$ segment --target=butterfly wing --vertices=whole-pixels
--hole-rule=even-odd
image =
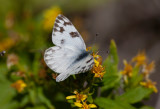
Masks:
[[[71,75],[80,73],[85,72],[90,69],[91,69],[94,63],[94,60],[92,56],[87,52],[86,51],[86,46],[81,36],[70,21],[65,17],[62,15],[58,15],[58,17],[56,18],[52,34],[52,41],[56,46],[50,48],[46,50],[44,55],[44,59],[48,67],[57,73],[59,73],[59,74],[56,79],[57,82],[63,81],[64,80]]]
[[[71,49],[63,48],[59,46],[53,46],[55,47],[51,47],[45,51],[44,58],[45,61],[48,67],[57,73],[61,73],[65,72],[71,63],[73,63],[73,59],[72,59],[74,56],[75,55]]]
[[[81,49],[86,50],[86,46],[81,36],[74,26],[73,25],[66,17],[62,15],[58,15],[55,21],[54,27],[53,28],[52,37],[52,41],[56,46],[60,46],[63,47],[61,46],[68,48],[66,47],[70,48]]]
[[[92,56],[90,55],[88,55],[88,56],[80,61],[78,61],[70,66],[68,68],[66,71],[66,72],[60,74],[56,77],[56,81],[59,82],[64,80],[71,75],[76,74],[83,73],[89,70],[93,67],[94,63],[94,60]]]
[[[78,57],[82,55],[77,56],[72,50],[73,49],[64,48],[57,46],[55,46],[50,48],[45,51],[44,59],[48,67],[54,71],[58,73],[61,73],[57,76],[56,81],[59,82],[64,80],[71,75],[85,72],[91,69],[94,64],[94,60],[92,56],[89,54],[82,54],[86,56],[80,58]]]

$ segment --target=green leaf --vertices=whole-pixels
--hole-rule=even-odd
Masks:
[[[93,99],[91,95],[89,95],[87,99],[87,100],[89,103],[93,103]]]
[[[152,91],[152,90],[147,88],[141,87],[140,86],[134,89],[131,89],[126,92],[120,96],[119,97],[118,96],[116,100],[120,101],[124,101],[128,103],[136,103],[142,100],[149,95]]]
[[[102,92],[110,88],[112,88],[116,86],[117,86],[117,83],[118,85],[121,77],[121,75],[119,75],[118,70],[118,58],[116,45],[114,41],[115,40],[111,40],[110,49],[109,55],[108,56],[106,60],[105,60],[103,65],[107,68],[105,68],[106,70],[106,72],[103,78],[104,86],[102,88]]]
[[[48,109],[48,108],[42,105],[39,106],[31,107],[24,108],[27,109]]]
[[[133,70],[132,74],[133,72],[133,74],[131,78],[129,80],[129,85],[128,83],[129,88],[134,88],[138,86],[142,80],[143,79],[143,75],[141,74],[139,74],[139,72],[140,68],[138,67],[134,67]]]
[[[144,106],[139,109],[155,109],[152,107],[148,106]]]
[[[55,108],[51,103],[49,99],[43,94],[42,88],[38,88],[38,96],[41,102],[47,105],[49,109],[55,109]]]
[[[95,102],[100,108],[107,109],[136,109],[130,105],[123,102],[124,101],[118,102],[107,98],[99,97],[101,98],[97,98],[96,97]]]
[[[30,102],[29,96],[27,94],[26,97],[25,95],[21,101],[20,106],[20,107],[24,107],[26,104]]]
[[[36,104],[36,97],[37,97],[36,93],[34,89],[29,89],[29,97],[32,104]]]
[[[10,102],[6,104],[0,106],[1,108],[2,109],[18,109],[20,104],[16,101],[11,101],[13,102]]]
[[[110,88],[114,87],[118,84],[119,84],[121,77],[121,75],[106,75],[104,79],[103,77],[104,86],[103,86],[101,91],[103,92],[104,91]]]
[[[113,74],[117,73],[118,69],[117,70],[118,65],[118,61],[119,61],[117,53],[117,48],[115,43],[114,40],[111,40],[110,47],[110,51],[108,56],[106,60],[105,60],[103,65],[106,67],[106,71],[107,73],[105,74]]]
[[[33,66],[32,64],[33,68],[32,66],[34,74],[37,75],[38,75],[38,72],[40,68],[40,64],[39,59],[40,61],[40,55],[41,57],[40,53],[36,53],[35,56],[35,57],[33,61]]]
[[[6,79],[2,79],[4,80],[0,80],[0,89],[1,87],[0,94],[0,105],[1,109],[6,109],[17,108],[18,104],[19,106],[18,102],[11,102],[12,98],[16,95],[15,89],[11,87],[11,83]],[[2,73],[1,75],[3,75]]]

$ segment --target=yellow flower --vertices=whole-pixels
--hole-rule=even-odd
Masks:
[[[54,6],[44,12],[44,17],[43,26],[45,30],[51,30],[53,28],[54,22],[56,18],[58,15],[59,14],[61,14],[61,10],[60,7],[56,6]]]
[[[90,51],[92,48],[93,47],[88,47],[87,46],[86,51]]]
[[[98,52],[96,53],[92,53],[93,59],[94,57],[94,62],[95,64],[92,69],[92,73],[94,73],[94,77],[98,77],[102,79],[103,75],[104,77],[105,71],[102,65],[101,66],[102,62],[102,58],[99,54],[98,56]],[[89,47],[85,50],[87,51],[91,50],[91,47]]]
[[[151,80],[147,80],[146,82],[140,82],[140,86],[141,85],[147,88],[153,89],[153,90],[156,94],[158,91],[155,85],[156,85],[156,82],[152,82]]]
[[[102,58],[99,54],[98,56],[98,52],[96,53],[92,53],[93,59],[94,57],[94,62],[95,64],[92,69],[92,73],[94,73],[94,77],[97,77],[102,78],[104,76],[105,72],[103,66],[101,65],[102,63]],[[91,47],[89,47],[85,50],[87,51],[91,50]]]
[[[128,84],[128,77],[132,77],[133,66],[132,68],[131,64],[127,63],[127,61],[125,59],[123,62],[125,66],[124,65],[124,70],[120,72],[123,76],[123,78],[126,84],[127,82]]]
[[[145,65],[147,60],[147,58],[145,52],[139,52],[141,53],[137,53],[139,54],[133,58],[132,61],[132,62],[136,62],[136,66],[138,66]]]
[[[74,91],[74,94],[76,95],[67,96],[66,99],[74,99],[75,98],[77,103],[83,102],[87,97],[87,95],[79,93],[76,91]]]
[[[102,64],[102,58],[99,54],[98,56],[98,52],[96,53],[93,52],[92,55],[94,59],[95,65],[98,66],[100,64]],[[92,47],[88,47],[87,46],[86,51],[91,51]]]
[[[143,66],[142,73],[144,75],[145,79],[148,79],[151,72],[152,73],[154,71],[155,65],[154,61],[152,62],[151,63],[147,65],[147,64]]]
[[[75,102],[75,104],[74,102],[75,106],[80,107],[82,109],[88,109],[92,108],[96,108],[98,107],[94,104],[88,104],[85,102],[79,103]]]
[[[104,76],[105,72],[103,66],[99,64],[98,66],[94,65],[96,66],[93,66],[92,72],[96,75],[93,76],[96,77],[102,78]]]
[[[14,83],[10,85],[12,86],[12,87],[16,89],[19,93],[23,91],[26,86],[27,86],[26,83],[25,84],[23,80],[19,80]]]
[[[102,58],[99,54],[98,56],[98,51],[95,55],[93,52],[94,61],[96,66],[99,66],[97,65],[102,64]]]
[[[92,73],[96,74],[93,76],[96,77],[102,78],[104,76],[105,72],[105,71],[102,65],[101,66],[102,62],[102,59],[100,55],[97,55],[97,53],[95,54],[93,53],[94,60],[95,64],[92,69]]]
[[[123,61],[125,66],[123,71],[120,72],[121,74],[129,77],[132,77],[132,69],[133,69],[131,65],[126,62],[128,61],[125,60]]]

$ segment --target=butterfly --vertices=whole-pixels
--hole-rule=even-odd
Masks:
[[[92,55],[91,56],[89,51],[86,51],[86,46],[81,36],[72,23],[64,16],[60,14],[60,15],[57,16],[55,21],[52,33],[52,41],[55,46],[48,48],[50,49],[45,50],[44,56],[44,60],[48,67],[54,71],[55,72],[59,74],[56,78],[56,82],[60,82],[63,81],[71,75],[82,73],[84,73],[92,68],[94,64],[94,59]]]

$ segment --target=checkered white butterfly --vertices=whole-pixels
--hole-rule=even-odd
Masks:
[[[56,82],[64,81],[67,78],[71,75],[81,73],[83,73],[89,70],[93,67],[94,63],[94,59],[93,58],[87,50],[86,52],[86,46],[81,36],[74,26],[73,25],[66,17],[62,15],[58,15],[55,21],[52,34],[52,42],[56,45],[53,47],[51,47],[45,51],[44,58],[45,61],[48,67],[57,73],[59,73],[59,74],[56,78]]]

